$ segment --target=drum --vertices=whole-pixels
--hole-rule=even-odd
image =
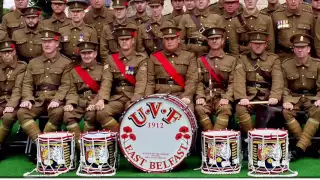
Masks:
[[[240,172],[241,168],[240,147],[241,147],[240,132],[238,131],[225,130],[215,131],[202,131],[202,159],[201,172],[205,174],[235,174]]]
[[[286,130],[274,129],[256,129],[248,131],[248,162],[249,168],[248,166],[249,171],[248,175],[255,177],[261,177],[265,176],[266,177],[271,176],[275,177],[279,175],[280,176],[287,176],[287,174],[280,174],[287,172],[289,169],[288,146],[289,148],[288,134]],[[292,172],[290,169],[290,174],[288,173],[291,177],[297,175],[297,172]]]
[[[80,147],[81,147],[80,164],[77,173],[78,176],[88,176],[86,177],[95,176],[112,176],[116,174],[116,165],[118,162],[117,138],[118,133],[107,131],[99,131],[95,132],[89,132],[81,134]]]
[[[178,166],[189,154],[189,151],[194,143],[195,139],[195,135],[197,128],[197,124],[196,119],[192,111],[178,98],[172,95],[160,94],[156,94],[140,100],[133,104],[123,115],[120,119],[120,127],[119,140],[120,148],[127,160],[138,169],[147,172],[166,172],[171,170]]]

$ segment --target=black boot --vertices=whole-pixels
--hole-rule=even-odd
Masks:
[[[32,143],[31,148],[31,150],[29,154],[27,154],[28,157],[30,161],[36,164],[37,162],[37,148],[36,144]]]
[[[301,148],[296,146],[291,152],[291,157],[290,161],[293,162],[303,157],[304,156],[304,152]]]

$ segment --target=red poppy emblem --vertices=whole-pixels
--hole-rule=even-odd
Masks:
[[[123,128],[123,131],[127,133],[131,133],[132,132],[132,128],[128,126],[127,126]]]
[[[128,5],[128,2],[124,2],[124,6],[128,7],[129,3]]]
[[[122,133],[121,138],[124,139],[128,138],[128,135],[127,134],[123,134]]]
[[[176,32],[176,35],[179,36],[180,36],[180,32]]]
[[[177,133],[175,137],[176,140],[178,140],[182,138],[182,134],[181,133]]]
[[[187,133],[189,131],[188,127],[184,126],[182,126],[179,130],[179,132],[183,133]]]
[[[14,49],[15,49],[15,45],[13,44],[11,44],[11,48]]]
[[[41,11],[38,11],[37,10],[36,15],[40,16],[38,15],[41,15]]]
[[[58,41],[60,37],[58,36],[54,36],[54,40]]]
[[[132,32],[131,35],[133,37],[137,36],[136,35],[136,32]]]

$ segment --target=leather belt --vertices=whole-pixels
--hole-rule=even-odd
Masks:
[[[159,78],[155,80],[155,83],[158,84],[175,85],[178,85],[174,80],[170,79],[169,80],[164,78]]]
[[[292,96],[298,96],[302,95],[309,96],[316,96],[316,92],[315,91],[307,90],[299,89],[301,90],[291,91],[293,93]]]
[[[11,95],[12,93],[12,91],[4,91],[3,90],[2,95]]]
[[[272,86],[268,83],[259,82],[251,81],[247,81],[246,84],[246,86],[254,87],[259,88],[269,88]]]
[[[60,85],[48,84],[44,84],[36,86],[36,90],[39,91],[48,90],[49,91],[53,91],[58,90],[59,86]]]
[[[293,52],[292,49],[294,48],[287,47],[280,45],[279,44],[277,50],[278,48],[280,52],[283,51],[283,52],[292,53]]]
[[[117,87],[128,86],[133,86],[129,81],[125,80],[119,80],[115,82],[115,84]]]
[[[197,44],[203,46],[208,46],[208,45],[207,41],[204,41],[193,38],[187,38],[185,42],[187,44]]]

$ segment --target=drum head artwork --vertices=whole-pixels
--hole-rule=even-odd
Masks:
[[[121,120],[119,140],[121,149],[128,161],[136,167],[147,172],[163,172],[170,171],[182,162],[188,154],[191,146],[193,143],[193,139],[196,128],[196,123],[195,118],[188,108],[178,100],[169,95],[167,96],[158,96],[152,96],[139,101],[132,105],[124,114]]]

